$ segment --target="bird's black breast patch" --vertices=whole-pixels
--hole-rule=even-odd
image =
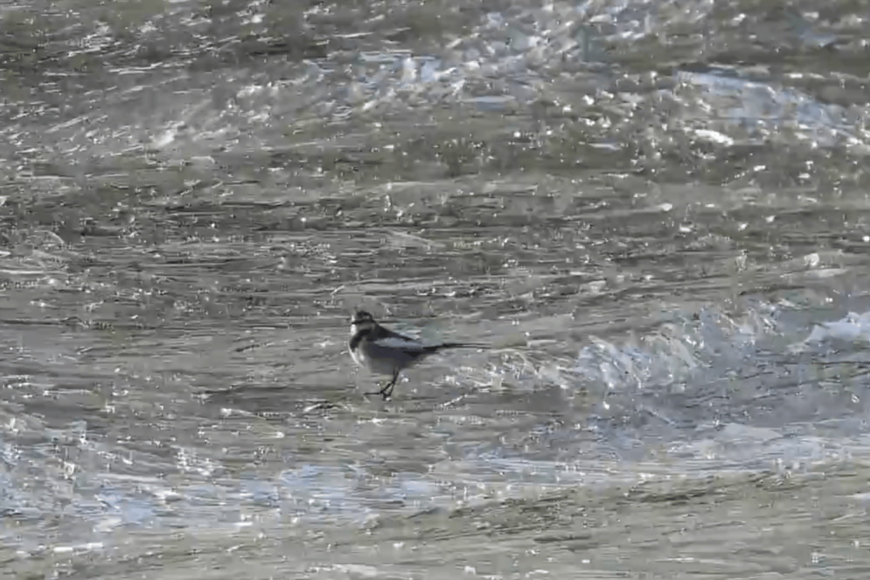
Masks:
[[[368,328],[369,329],[363,329],[354,334],[351,339],[349,343],[349,347],[351,351],[355,351],[364,338],[370,334],[372,329]]]

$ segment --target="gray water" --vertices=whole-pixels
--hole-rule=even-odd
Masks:
[[[461,578],[864,579],[870,574],[868,378],[870,374],[870,172],[869,5],[865,2],[482,2],[114,2],[71,0],[0,5],[0,576],[12,578],[206,578],[415,579]],[[391,402],[363,396],[379,379],[355,367],[347,351],[350,313],[362,306],[397,329],[430,340],[468,340],[493,346],[437,357],[405,374]]]

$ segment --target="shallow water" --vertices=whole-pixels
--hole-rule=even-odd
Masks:
[[[813,4],[588,2],[582,3],[145,3],[104,6],[83,0],[1,8],[0,292],[0,575],[15,578],[537,578],[863,578],[869,567],[866,482],[870,472],[867,413],[870,326],[868,198],[867,9],[858,3]],[[461,338],[493,348],[448,353],[406,373],[389,403],[363,397],[377,379],[354,367],[347,350],[349,314],[363,306],[393,327],[433,341]]]

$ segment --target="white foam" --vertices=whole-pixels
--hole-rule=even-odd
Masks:
[[[850,312],[842,319],[830,322],[823,322],[815,326],[805,340],[791,346],[791,351],[801,351],[806,350],[816,344],[834,340],[848,342],[870,342],[870,312],[859,314]]]
[[[757,355],[756,343],[760,337],[776,332],[776,325],[773,316],[773,305],[759,304],[738,319],[712,308],[702,309],[696,316],[659,324],[657,330],[645,336],[618,345],[597,337],[590,337],[591,344],[582,348],[572,369],[568,370],[590,381],[605,383],[609,389],[642,388],[678,383],[710,367],[739,367],[740,363]]]

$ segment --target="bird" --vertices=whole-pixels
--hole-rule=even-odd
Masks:
[[[431,345],[426,345],[415,339],[392,331],[379,324],[369,312],[357,309],[351,319],[349,347],[352,358],[359,365],[366,368],[372,373],[392,377],[379,391],[363,393],[367,395],[382,395],[384,402],[390,398],[401,371],[414,365],[431,355],[448,348],[485,348],[485,344],[450,342]]]

